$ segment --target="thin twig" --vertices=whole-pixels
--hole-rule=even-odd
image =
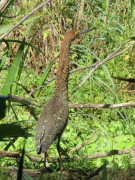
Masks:
[[[99,61],[99,63],[97,63],[97,65],[89,72],[85,78],[78,86],[74,91],[75,92],[85,84],[85,83],[96,70],[105,63],[110,60],[117,56],[118,56],[124,53],[125,52],[135,44],[135,41],[134,41],[124,49],[122,51],[118,52],[122,46],[123,46],[129,42],[130,41],[132,40],[127,40],[127,41],[123,43],[119,46],[120,47],[116,49],[113,53],[106,57],[103,61]]]
[[[4,38],[10,34],[15,28],[21,24],[33,14],[38,10],[53,0],[47,0],[47,1],[42,3],[39,5],[25,16],[19,21],[9,29],[6,33],[1,36],[0,35],[0,40]]]

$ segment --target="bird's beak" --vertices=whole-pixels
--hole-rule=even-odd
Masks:
[[[79,35],[85,33],[86,33],[95,29],[96,29],[94,26],[93,28],[87,29],[85,29],[77,31]]]

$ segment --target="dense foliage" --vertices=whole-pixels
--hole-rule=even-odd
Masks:
[[[65,30],[72,29],[81,29],[96,26],[96,30],[86,34],[73,42],[71,49],[71,61],[70,70],[76,69],[83,66],[87,66],[98,61],[102,61],[107,56],[113,52],[124,42],[131,37],[135,36],[134,31],[135,25],[134,2],[129,0],[121,1],[90,1],[88,0],[84,3],[77,0],[57,0],[39,10],[26,20],[4,39],[0,40],[0,94],[5,96],[9,93],[16,96],[24,98],[30,98],[32,105],[39,117],[44,105],[52,95],[54,88],[54,81],[53,81],[34,93],[32,98],[28,96],[30,92],[48,80],[55,76],[57,68],[57,63],[60,47],[60,42],[62,41]],[[88,156],[100,152],[104,152],[119,149],[129,149],[135,144],[135,109],[128,107],[123,108],[109,109],[83,108],[70,108],[69,115],[69,123],[61,138],[61,145],[64,150],[72,159],[72,161],[64,161],[64,165],[67,170],[76,172],[76,177],[84,176],[92,171],[106,162],[108,168],[112,169],[112,174],[110,175],[104,172],[101,176],[106,176],[104,179],[113,175],[117,175],[118,179],[121,173],[114,173],[123,169],[128,171],[133,165],[129,155],[116,155],[108,157],[93,159],[89,159]],[[135,47],[131,47],[128,51],[107,62],[94,72],[82,87],[75,91],[79,84],[85,79],[91,68],[84,69],[71,74],[69,78],[69,104],[116,104],[124,102],[134,102],[135,85],[132,83],[115,79],[112,77],[134,78]],[[31,159],[29,156],[37,157],[35,149],[35,137],[36,121],[30,113],[31,109],[16,102],[7,103],[5,118],[1,119],[0,124],[7,124],[13,125],[13,130],[7,127],[6,131],[7,135],[0,135],[0,149],[21,153],[24,146],[25,139],[26,137],[25,150],[25,155],[23,167],[29,169],[38,169],[43,166],[43,161],[39,161],[35,158]],[[1,13],[0,26],[0,35],[6,32],[25,15],[36,7],[42,1],[14,1],[12,0],[10,5]],[[0,167],[14,166],[18,166],[18,161],[12,158],[0,157]],[[54,173],[54,179],[60,178],[57,172],[59,165],[58,161],[50,160],[50,165]],[[48,151],[49,157],[53,156],[57,157],[56,141]],[[73,149],[83,144],[86,140],[90,140],[87,144],[82,146],[79,150],[72,152]],[[130,171],[127,176],[133,176]]]

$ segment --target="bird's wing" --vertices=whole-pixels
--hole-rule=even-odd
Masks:
[[[53,142],[63,131],[66,125],[67,120],[68,116],[68,106],[64,104],[67,104],[58,100],[60,99],[54,99],[52,98],[46,105],[44,108],[43,112],[42,112],[37,124],[36,144],[37,149],[37,153],[39,153],[47,151],[50,146]]]

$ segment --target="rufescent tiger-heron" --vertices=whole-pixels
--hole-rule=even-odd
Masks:
[[[68,122],[68,86],[69,66],[69,54],[71,42],[81,34],[91,31],[96,28],[90,28],[92,29],[76,30],[70,30],[66,32],[64,36],[64,40],[62,41],[60,55],[58,63],[58,67],[56,77],[55,90],[53,95],[49,101],[48,101],[43,110],[37,123],[36,142],[36,150],[38,154],[46,152],[54,141],[54,140],[58,138],[57,149],[60,156],[60,138]]]

